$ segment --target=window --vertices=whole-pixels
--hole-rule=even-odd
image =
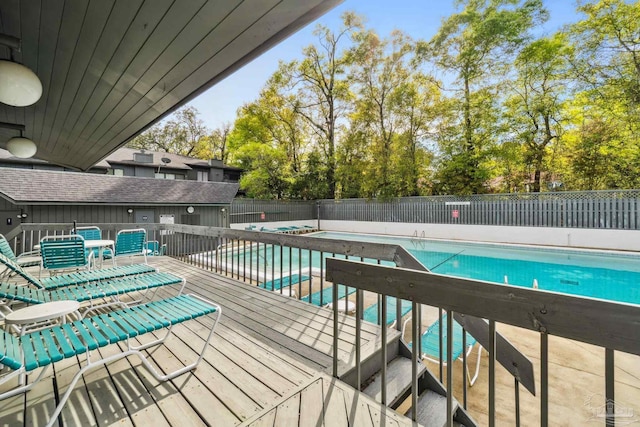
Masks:
[[[116,176],[124,176],[124,169],[114,168],[113,171],[113,175]]]
[[[185,177],[183,174],[165,173],[164,173],[160,172],[162,173],[155,173],[155,178],[160,179],[173,179],[171,180],[180,179],[185,179]]]
[[[197,171],[197,181],[208,181],[208,172],[206,171]]]

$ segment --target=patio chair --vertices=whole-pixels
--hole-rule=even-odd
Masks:
[[[178,294],[182,293],[187,280],[169,273],[159,273],[155,272],[131,277],[125,277],[87,284],[67,286],[52,290],[48,290],[6,283],[0,283],[0,319],[4,318],[8,313],[12,312],[12,305],[16,303],[39,304],[57,301],[74,300],[80,303],[89,303],[81,306],[82,316],[94,310],[115,305],[125,307],[139,303],[147,296],[147,292],[166,286],[181,285]],[[123,301],[120,297],[124,295],[132,295],[136,293],[141,293],[140,298]]]
[[[40,250],[42,259],[40,273],[45,269],[52,275],[61,270],[80,269],[89,269],[93,255],[91,252],[87,252],[84,243],[84,238],[79,235],[61,235],[57,236],[46,236],[41,239],[40,244]]]
[[[217,304],[194,295],[182,295],[168,299],[151,302],[134,307],[110,312],[64,324],[46,328],[17,337],[6,331],[0,329],[0,361],[9,372],[0,380],[0,385],[17,379],[17,386],[0,394],[0,400],[27,392],[40,382],[51,365],[62,360],[84,355],[86,362],[78,369],[47,423],[48,427],[53,425],[70,396],[76,384],[88,370],[131,356],[139,356],[144,367],[159,381],[167,381],[196,368],[202,359],[211,340],[221,315],[221,308]],[[173,325],[206,315],[215,319],[201,349],[196,350],[198,356],[194,362],[163,375],[143,350],[164,343],[171,333]],[[133,338],[140,338],[153,331],[166,331],[161,338],[152,340],[138,346]],[[100,353],[92,351],[110,344],[115,344],[116,353],[102,358]],[[42,368],[33,382],[24,382],[25,374],[37,369]],[[118,346],[121,341],[124,345]]]
[[[371,323],[378,324],[381,322],[382,310],[382,306],[376,302],[364,310],[362,319]],[[387,326],[392,327],[397,323],[396,314],[397,316],[397,298],[389,296],[386,298],[387,310]],[[401,300],[401,318],[410,312],[412,308],[412,302],[405,300]]]
[[[149,256],[158,256],[160,247],[159,242],[156,240],[150,240],[152,241],[147,241],[145,244],[145,249],[148,257]]]
[[[319,306],[325,306],[332,303],[333,295],[333,290],[332,286],[328,286],[330,287],[326,287],[322,290],[309,295],[302,297],[301,300]],[[357,291],[357,289],[353,287],[348,287],[348,288],[344,285],[338,285],[338,299],[341,299]]]
[[[447,316],[446,314],[440,319],[435,321],[421,336],[421,358],[436,363],[440,363],[440,341],[439,337],[440,321],[442,325],[443,334],[442,338],[443,346],[442,356],[443,360],[443,365],[446,366],[447,354]],[[463,351],[462,344],[462,326],[454,320],[453,326],[452,353],[452,361],[458,360],[461,356]],[[468,363],[466,369],[467,380],[472,387],[479,375],[479,371],[482,347],[478,343],[478,352],[475,372],[472,378],[470,373]],[[466,353],[468,357],[476,343],[476,339],[468,333],[466,333]],[[404,322],[402,330],[403,337],[407,323],[412,319],[410,318]],[[409,343],[410,348],[412,343]]]
[[[15,262],[0,254],[0,264],[4,265],[8,271],[21,277],[29,283],[37,288],[49,290],[72,285],[77,285],[129,276],[134,276],[159,271],[155,268],[144,264],[134,264],[126,266],[122,266],[106,268],[95,270],[87,270],[41,278],[37,278],[24,269]],[[3,280],[8,281],[8,275],[5,275]]]
[[[128,256],[128,257],[139,256],[143,256],[145,265],[147,262],[146,237],[146,229],[128,229],[126,230],[122,230],[117,233],[115,243],[115,247],[114,262],[117,263],[117,258]]]
[[[87,226],[83,227],[75,227],[75,233],[71,234],[76,234],[82,236],[86,240],[102,240],[102,233],[100,228],[96,226]],[[87,250],[93,252],[93,258],[94,262],[99,258],[100,254],[100,248],[92,248]]]
[[[41,262],[40,251],[32,251],[21,253],[20,255],[16,256],[14,252],[9,243],[4,236],[5,235],[0,234],[0,254],[1,254],[14,261],[19,265],[23,267],[39,266]]]

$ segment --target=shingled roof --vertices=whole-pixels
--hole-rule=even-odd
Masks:
[[[208,205],[230,204],[238,191],[239,185],[235,183],[203,182],[187,180],[169,180],[149,178],[127,177],[84,173],[8,168],[0,168],[0,196],[15,204],[112,204],[145,205],[189,204]]]

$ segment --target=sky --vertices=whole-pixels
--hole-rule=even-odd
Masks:
[[[267,79],[277,70],[279,60],[289,61],[302,58],[302,49],[318,40],[312,34],[315,27],[320,24],[336,30],[341,26],[340,16],[347,11],[353,11],[365,18],[365,27],[374,29],[381,37],[386,37],[395,29],[400,30],[415,39],[429,39],[436,33],[443,19],[456,12],[453,0],[345,0],[343,3],[280,43],[196,98],[187,105],[195,107],[207,127],[212,130],[220,127],[226,122],[234,123],[237,109],[244,104],[256,100]],[[579,18],[575,10],[575,0],[542,0],[550,14],[550,19],[541,29],[542,34],[551,34],[564,24],[573,22]]]

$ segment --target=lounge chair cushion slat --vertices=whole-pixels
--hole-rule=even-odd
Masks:
[[[207,306],[200,301],[195,299],[180,299],[176,304],[176,306],[181,307],[186,313],[190,313],[191,317],[196,317],[207,313]]]
[[[39,367],[35,349],[31,338],[31,334],[28,334],[20,337],[21,346],[23,350],[24,358],[24,366],[26,371],[30,371],[35,369]]]
[[[180,322],[186,320],[187,318],[176,306],[179,300],[179,296],[173,300],[171,305],[163,301],[158,301],[154,303],[150,304],[152,310],[156,312],[161,316],[165,318],[174,319]]]
[[[61,326],[62,331],[64,331],[64,335],[67,337],[67,341],[72,345],[75,350],[76,354],[80,354],[86,352],[87,348],[85,344],[79,339],[76,333],[73,329],[70,324],[65,324]]]
[[[80,321],[86,329],[95,339],[97,343],[100,347],[105,346],[110,343],[108,339],[102,331],[98,330],[91,319],[83,319]]]
[[[119,321],[125,322],[133,328],[139,336],[140,335],[153,330],[153,328],[149,329],[149,327],[140,322],[141,321],[135,317],[132,313],[130,309],[124,309],[119,311]]]
[[[60,351],[58,344],[54,341],[53,334],[48,331],[44,331],[40,334],[44,342],[45,348],[51,358],[51,362],[55,363],[56,362],[63,359],[64,355]]]
[[[442,322],[442,326],[443,334],[442,338],[443,346],[443,357],[445,361],[447,358],[447,326],[448,318],[446,314],[442,316],[441,320],[435,322],[424,332],[421,340],[423,353],[433,358],[439,358],[440,341],[439,336],[440,322]],[[459,323],[454,321],[453,325],[452,352],[452,359],[455,360],[461,355],[463,350],[462,345],[462,327]],[[466,342],[467,346],[472,346],[477,342],[471,335],[467,333],[467,338]]]
[[[77,354],[64,332],[61,326],[54,326],[51,330],[65,358],[67,358]]]
[[[85,326],[82,321],[76,321],[72,323],[74,327],[79,333],[81,339],[89,350],[93,350],[98,349],[99,345],[95,338],[88,332]]]
[[[118,336],[119,340],[124,340],[129,336],[126,331],[114,322],[110,316],[106,314],[101,314],[103,315],[99,315],[99,317],[106,325],[110,327],[113,332]]]
[[[7,331],[0,329],[0,363],[14,370],[16,370],[22,367],[22,358],[20,348],[20,343],[17,338]]]
[[[149,325],[153,325],[154,329],[159,329],[163,327],[167,327],[170,326],[170,322],[164,318],[158,316],[154,313],[149,310],[140,309],[139,307],[134,306],[130,308],[136,315],[140,319]]]
[[[95,324],[97,329],[106,336],[110,343],[114,343],[120,340],[119,336],[113,331],[111,327],[106,325],[104,321],[98,316],[92,318],[92,320]]]

